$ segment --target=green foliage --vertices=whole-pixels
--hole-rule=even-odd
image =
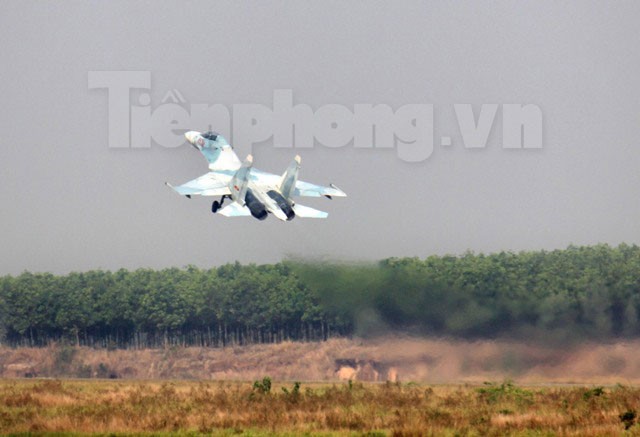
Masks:
[[[603,396],[605,392],[603,387],[594,387],[596,388],[586,390],[584,394],[583,395],[583,399],[586,400],[590,399],[590,398]]]
[[[258,393],[265,394],[269,394],[271,390],[272,382],[270,377],[267,376],[262,379],[262,381],[255,381],[253,385],[253,392],[257,391]]]
[[[634,424],[636,419],[636,412],[633,410],[629,410],[625,412],[620,414],[619,417],[621,421],[624,425],[625,426],[625,430],[629,430]]]
[[[91,378],[93,375],[93,371],[91,366],[87,364],[79,364],[74,374],[74,376],[80,378]]]
[[[65,375],[70,373],[71,369],[77,350],[76,348],[71,346],[68,344],[64,344],[57,346],[54,355],[54,359],[52,373],[55,375]]]
[[[281,387],[285,397],[291,402],[293,403],[297,403],[299,401],[300,397],[300,389],[301,383],[296,381],[291,391],[290,391],[285,387]]]
[[[431,256],[427,258],[390,258],[374,264],[333,264],[289,261],[272,265],[243,265],[236,263],[206,270],[190,266],[185,269],[94,271],[57,276],[47,273],[0,277],[0,341],[11,345],[43,346],[56,342],[107,348],[142,347],[221,346],[231,344],[266,343],[288,340],[317,340],[346,335],[374,336],[397,330],[411,333],[471,338],[509,337],[561,342],[584,339],[634,338],[640,336],[640,247],[621,244],[617,246],[570,247],[564,250],[512,253],[503,252],[489,255],[466,253],[461,256]],[[519,363],[514,361],[508,365],[517,371]]]
[[[300,387],[301,383],[296,381],[295,383],[294,381],[294,386],[291,392],[285,387],[281,387],[282,390],[285,395],[289,395],[298,396],[300,392]]]
[[[382,261],[376,266],[294,264],[295,272],[307,286],[316,292],[328,319],[349,328],[354,332],[376,333],[388,329],[409,331],[420,334],[489,338],[498,336],[560,342],[584,339],[606,339],[618,337],[637,337],[640,332],[639,318],[640,302],[640,247],[623,245],[614,248],[604,245],[589,247],[575,247],[549,252],[500,253],[489,255],[467,253],[459,257],[393,258]]]
[[[96,374],[97,378],[107,378],[110,376],[110,372],[108,366],[104,363],[100,362],[97,369]]]
[[[510,381],[506,381],[499,385],[490,382],[485,383],[485,387],[477,389],[481,399],[490,404],[493,404],[498,402],[507,401],[515,402],[519,404],[529,404],[533,402],[533,394],[531,391],[520,388],[516,386]]]

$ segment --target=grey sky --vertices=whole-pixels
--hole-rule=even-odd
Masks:
[[[0,4],[0,176],[0,274],[36,271],[67,272],[73,270],[182,266],[190,264],[206,267],[232,262],[274,262],[290,255],[330,259],[369,259],[478,251],[553,249],[571,244],[640,243],[640,37],[640,4],[636,2],[489,2],[249,2],[43,2],[5,1]],[[433,156],[421,163],[403,163],[394,150],[332,149],[320,146],[310,150],[273,149],[269,143],[253,148],[256,168],[281,173],[296,153],[303,155],[302,179],[317,183],[334,182],[349,194],[347,199],[304,201],[331,214],[326,221],[296,219],[289,223],[226,218],[210,214],[211,198],[182,199],[162,184],[165,180],[179,184],[206,172],[206,162],[192,147],[115,150],[108,147],[107,91],[87,89],[87,74],[93,70],[150,70],[152,107],[171,89],[178,89],[190,103],[261,103],[271,107],[274,89],[293,89],[294,101],[316,107],[327,104],[385,103],[395,108],[410,103],[431,103],[435,112],[435,137],[451,135],[454,146],[444,149],[436,139]],[[499,123],[495,125],[485,149],[471,150],[463,148],[453,107],[457,103],[534,103],[542,109],[544,134],[543,150],[502,150]]]

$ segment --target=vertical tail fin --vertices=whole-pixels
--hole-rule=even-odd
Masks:
[[[234,175],[229,184],[230,191],[231,191],[233,200],[238,202],[243,205],[244,205],[246,193],[248,188],[249,177],[253,162],[253,158],[252,155],[248,155],[246,159],[238,171]]]
[[[301,162],[301,159],[299,155],[297,155],[282,176],[279,188],[280,193],[282,194],[285,199],[290,199],[295,189]]]

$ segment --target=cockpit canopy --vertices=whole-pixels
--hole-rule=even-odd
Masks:
[[[212,131],[208,131],[206,132],[201,134],[202,137],[208,140],[216,141],[219,135],[221,135],[216,132]]]

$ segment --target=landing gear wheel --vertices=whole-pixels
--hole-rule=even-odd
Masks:
[[[212,205],[212,213],[214,213],[215,214],[219,209],[221,205],[220,204],[218,201],[214,201]]]

